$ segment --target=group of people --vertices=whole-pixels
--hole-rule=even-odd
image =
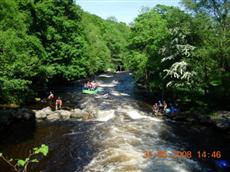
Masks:
[[[159,103],[154,103],[154,105],[152,107],[153,112],[156,114],[160,112],[161,113],[165,113],[168,106],[166,102],[167,101],[163,101],[163,103],[160,101],[157,102]]]
[[[156,104],[155,102],[153,106],[152,107],[152,109],[154,114],[160,114],[158,113],[165,114],[170,114],[178,112],[179,110],[180,109],[176,108],[173,106],[172,105],[168,106],[167,102],[164,100],[162,104],[162,101],[159,100]]]
[[[47,98],[49,106],[52,107],[53,107],[54,102],[55,104],[55,109],[57,110],[62,108],[62,103],[63,105],[61,98],[59,97],[56,98],[52,92],[50,91],[48,98]],[[92,82],[88,81],[85,85],[84,83],[84,88],[92,90],[94,90],[99,86],[96,82]]]
[[[95,82],[91,81],[93,82],[88,81],[85,85],[84,83],[84,88],[91,90],[95,90],[99,85]]]
[[[62,101],[60,97],[57,97],[56,101],[55,98],[54,94],[50,91],[50,93],[47,99],[48,99],[48,102],[51,107],[52,107],[52,104],[55,100],[55,109],[57,110],[62,108]]]

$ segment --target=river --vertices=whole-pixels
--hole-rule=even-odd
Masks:
[[[219,160],[230,160],[230,139],[228,135],[210,127],[173,121],[169,119],[161,119],[151,116],[151,100],[143,90],[136,88],[132,74],[125,72],[115,74],[104,74],[100,75],[95,78],[104,89],[103,93],[98,95],[82,95],[79,82],[68,86],[61,86],[53,88],[55,93],[63,98],[64,103],[70,107],[91,108],[100,111],[97,119],[93,119],[86,121],[80,121],[74,120],[54,122],[37,122],[31,123],[27,122],[17,123],[7,130],[1,138],[0,145],[1,151],[9,157],[17,158],[24,157],[28,154],[28,150],[43,143],[49,145],[50,150],[48,156],[40,160],[39,163],[30,166],[30,171],[59,172],[124,172],[129,171],[142,172],[205,172],[228,171],[218,167],[215,163]],[[174,157],[176,151],[184,151],[192,153],[190,157]],[[11,171],[4,163],[0,163],[0,172]],[[212,157],[214,151],[220,151],[222,157]],[[143,156],[146,151],[153,153],[154,155],[147,158]],[[206,157],[200,158],[198,151],[202,152],[206,151]],[[166,158],[159,155],[160,152],[168,153]],[[154,154],[158,153],[158,156]]]

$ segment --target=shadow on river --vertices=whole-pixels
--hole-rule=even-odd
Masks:
[[[29,171],[60,172],[103,172],[111,171],[122,172],[129,171],[160,172],[209,172],[224,171],[216,167],[215,163],[217,159],[212,158],[210,153],[206,158],[198,159],[197,151],[221,151],[222,157],[219,159],[225,159],[229,160],[230,150],[230,141],[229,136],[214,129],[203,126],[198,126],[169,120],[163,120],[150,116],[151,108],[149,100],[143,90],[136,88],[131,74],[124,72],[115,74],[103,74],[95,78],[101,85],[104,89],[104,93],[97,95],[82,95],[79,83],[68,86],[54,88],[55,94],[60,95],[68,106],[75,107],[96,109],[100,112],[97,119],[92,119],[88,121],[80,121],[74,120],[54,122],[43,122],[31,124],[25,123],[16,123],[0,143],[0,150],[9,157],[17,158],[22,157],[26,157],[28,150],[43,143],[49,145],[50,151],[47,157],[44,158],[37,164],[32,165]],[[147,159],[143,157],[145,151],[157,152],[161,150],[166,151],[170,155],[175,151],[192,151],[192,158],[160,158],[155,156],[151,158]],[[11,171],[5,164],[1,163],[0,172]]]

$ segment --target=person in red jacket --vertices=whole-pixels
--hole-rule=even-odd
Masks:
[[[48,104],[51,108],[52,107],[52,103],[53,104],[55,100],[54,99],[54,95],[50,90],[50,93],[47,99]]]
[[[62,108],[62,101],[59,96],[56,100],[56,104],[55,102],[56,108],[55,109],[57,110]]]

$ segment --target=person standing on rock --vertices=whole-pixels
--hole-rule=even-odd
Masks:
[[[50,90],[50,93],[48,97],[49,102],[50,100],[54,99],[54,95]]]
[[[60,98],[59,96],[56,100],[55,106],[56,104],[55,109],[57,110],[62,108],[62,100]]]
[[[50,93],[47,99],[48,99],[48,104],[51,108],[52,106],[52,105],[54,102],[54,95],[50,90]],[[53,102],[53,103],[52,104],[52,102]]]

